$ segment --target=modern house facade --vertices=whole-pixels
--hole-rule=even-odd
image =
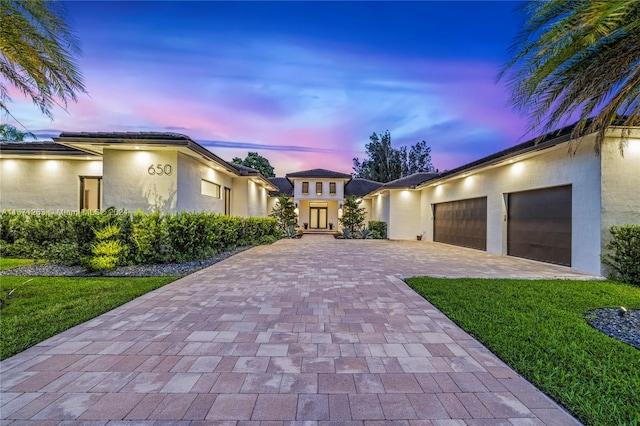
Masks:
[[[64,133],[49,143],[4,143],[0,145],[0,208],[57,211],[97,210],[112,206],[133,211],[205,211],[238,216],[265,216],[270,213],[279,195],[285,194],[292,199],[298,212],[299,226],[315,232],[336,230],[345,197],[352,195],[359,197],[367,211],[367,220],[386,221],[389,239],[435,241],[503,255],[509,255],[570,266],[577,270],[599,274],[603,273],[600,257],[608,240],[610,225],[640,224],[640,128],[629,129],[609,128],[599,154],[595,148],[595,135],[585,136],[579,141],[570,139],[571,127],[536,141],[529,141],[444,173],[419,173],[383,184],[324,169],[317,169],[290,173],[283,177],[267,179],[256,170],[226,162],[185,135],[170,133]]]

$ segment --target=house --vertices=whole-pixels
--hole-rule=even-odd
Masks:
[[[63,133],[52,142],[16,143],[2,143],[0,157],[2,167],[0,173],[1,208],[61,211],[95,210],[113,206],[119,209],[151,211],[158,209],[166,212],[187,211],[208,211],[238,216],[266,216],[268,192],[278,189],[255,169],[226,162],[185,135],[173,133],[145,133],[99,132],[95,133]]]
[[[462,246],[497,254],[514,256],[564,265],[589,273],[605,274],[600,259],[610,238],[610,225],[640,224],[640,128],[626,129],[610,127],[598,154],[595,134],[577,140],[571,139],[572,126],[544,137],[541,141],[531,140],[438,175],[415,175],[386,184],[364,196],[372,206],[371,219],[387,221],[389,239],[415,239],[419,234],[426,240]],[[621,140],[625,149],[621,154]]]
[[[322,169],[315,169],[286,174],[285,178],[270,178],[271,182],[279,189],[270,193],[271,199],[268,210],[271,211],[279,195],[287,195],[292,199],[299,217],[298,224],[306,230],[316,231],[337,230],[338,226],[338,219],[341,218],[344,199],[349,196],[354,195],[360,198],[381,186],[383,184],[365,179],[353,178],[348,174]],[[371,207],[368,200],[361,205],[370,213]]]
[[[417,173],[385,184],[353,178],[349,174],[322,169],[293,172],[281,177],[267,179],[254,169],[226,162],[185,135],[170,133],[63,133],[52,142],[0,143],[0,208],[57,211],[97,210],[112,206],[129,210],[207,211],[238,216],[267,216],[280,194],[291,197],[299,215],[299,226],[318,232],[336,230],[345,198],[351,194],[359,197],[367,211],[367,220],[386,221],[389,239],[434,241],[502,255],[515,256],[564,265],[589,273],[604,274],[600,258],[610,237],[610,225],[640,224],[640,128],[626,129],[611,127],[598,153],[594,134],[575,140],[571,139],[571,126],[537,140],[528,141],[444,173]]]

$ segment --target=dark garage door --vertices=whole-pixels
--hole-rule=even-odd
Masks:
[[[508,209],[507,250],[509,255],[564,265],[571,266],[572,198],[572,189],[570,185],[508,194]]]
[[[455,245],[473,248],[482,250],[486,250],[486,241],[487,201],[486,197],[434,204],[434,241]]]

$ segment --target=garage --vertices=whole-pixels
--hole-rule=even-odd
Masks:
[[[434,221],[434,241],[449,244],[483,250],[486,250],[487,232],[487,197],[481,197],[479,198],[467,199],[435,204],[433,205]]]
[[[507,249],[508,255],[563,265],[571,266],[572,210],[572,187],[569,185],[508,194],[508,208]]]

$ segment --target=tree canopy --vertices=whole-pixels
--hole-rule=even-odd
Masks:
[[[266,177],[275,177],[274,169],[270,163],[269,160],[263,157],[256,152],[248,152],[248,155],[243,159],[238,157],[234,157],[232,161],[233,163],[253,168],[259,170],[262,175]]]
[[[353,163],[354,177],[368,179],[384,183],[415,173],[422,172],[431,172],[438,171],[432,166],[430,153],[431,149],[424,140],[415,144],[408,148],[404,145],[398,149],[392,147],[391,142],[391,135],[388,130],[380,136],[374,132],[370,137],[371,142],[365,145],[368,158],[361,161],[359,158],[354,158]]]
[[[75,59],[80,53],[79,43],[64,18],[64,11],[62,2],[38,0],[21,1],[9,0],[0,0],[0,73],[3,77],[0,81],[0,110],[11,115],[7,105],[11,100],[6,82],[14,86],[39,107],[42,113],[52,118],[52,107],[60,102],[66,108],[69,100],[77,101],[77,93],[86,93],[82,76]]]
[[[5,142],[23,142],[26,137],[34,138],[35,140],[35,135],[29,132],[23,132],[19,130],[15,127],[9,124],[0,124],[0,141]]]
[[[508,79],[514,107],[529,114],[531,121],[531,131],[541,131],[545,133],[578,118],[572,137],[577,137],[597,131],[597,149],[601,146],[606,128],[611,125],[636,126],[640,124],[640,0],[619,0],[599,1],[577,0],[549,0],[542,2],[528,2],[523,9],[526,19],[524,27],[513,43],[513,58],[504,68],[498,77]]]

